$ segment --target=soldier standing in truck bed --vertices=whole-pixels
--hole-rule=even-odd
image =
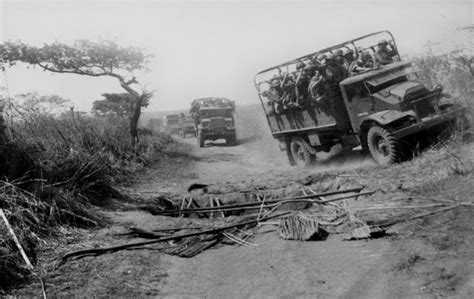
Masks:
[[[354,60],[353,51],[352,49],[345,48],[343,51],[344,62],[343,65],[345,69],[349,72],[350,65],[352,64]]]
[[[349,75],[352,76],[369,70],[373,68],[374,67],[373,58],[369,52],[365,51],[359,54],[359,58],[357,60],[353,61],[349,68]]]
[[[311,79],[313,77],[314,73],[314,68],[315,67],[310,64],[306,65],[305,65],[302,71],[298,77],[296,81],[296,99],[297,101],[295,107],[301,107],[305,104],[307,99],[309,96],[309,90],[308,90]]]
[[[336,88],[336,90],[339,90],[338,86],[339,82],[340,82],[347,77],[348,73],[346,69],[341,65],[338,63],[337,59],[334,54],[328,54],[326,58],[326,63],[323,75],[328,85],[328,88],[332,89]]]
[[[280,114],[283,112],[283,108],[282,101],[283,91],[281,86],[281,82],[280,78],[277,76],[271,80],[271,86],[268,94],[269,104],[272,108],[273,110],[276,114]]]
[[[375,58],[377,63],[381,65],[391,64],[394,60],[393,59],[398,53],[395,47],[392,43],[389,46],[387,40],[383,39],[378,42],[378,47],[376,51],[375,52]]]
[[[341,65],[345,64],[344,63],[343,50],[341,49],[336,49],[333,53],[336,61]]]
[[[294,107],[296,104],[296,96],[295,85],[295,81],[292,74],[285,73],[281,82],[281,87],[283,92],[282,99],[282,103],[284,107],[284,109]]]

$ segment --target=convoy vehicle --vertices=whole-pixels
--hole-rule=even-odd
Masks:
[[[227,145],[236,145],[236,133],[234,120],[235,102],[225,98],[207,97],[209,98],[194,99],[191,105],[190,115],[194,118],[197,130],[197,142],[200,147],[204,147],[205,141],[209,140],[214,141],[220,139],[225,139]]]
[[[185,138],[189,135],[193,136],[191,137],[196,137],[196,133],[195,122],[193,118],[188,116],[181,116],[179,120],[179,134],[178,132],[179,137],[184,138]]]
[[[166,115],[164,118],[164,126],[165,132],[169,133],[170,134],[176,134],[178,133],[180,128],[179,125],[179,115],[177,114],[169,114],[171,115]]]
[[[272,79],[282,77],[285,73],[297,76],[296,64],[312,61],[321,54],[333,53],[339,49],[351,49],[356,57],[363,52],[373,53],[380,39],[388,40],[396,49],[395,41],[389,31],[380,31],[338,44],[259,72],[255,78],[255,85],[273,137],[279,141],[280,149],[286,152],[291,165],[307,166],[315,162],[317,152],[329,152],[333,146],[340,144],[344,148],[354,148],[360,146],[364,150],[370,152],[374,160],[380,164],[387,164],[399,162],[412,156],[415,143],[429,136],[436,136],[466,114],[466,107],[454,104],[447,96],[440,85],[430,89],[421,82],[419,74],[414,68],[411,62],[401,60],[398,51],[393,63],[377,66],[359,74],[350,76],[339,82],[334,95],[325,98],[330,109],[312,99],[308,99],[304,107],[283,109],[277,112],[272,108],[272,102],[268,95],[271,88]]]

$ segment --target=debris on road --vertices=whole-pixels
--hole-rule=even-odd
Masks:
[[[360,196],[369,195],[375,193],[372,191],[364,192],[360,192],[364,187],[355,187],[341,190],[298,196],[287,197],[279,199],[275,199],[262,201],[249,202],[238,204],[223,205],[219,204],[215,206],[205,207],[200,207],[198,203],[191,197],[191,198],[184,197],[179,209],[171,210],[164,210],[157,213],[155,215],[171,216],[172,215],[186,215],[192,213],[196,213],[201,217],[205,217],[204,212],[224,212],[237,211],[258,210],[262,208],[273,208],[279,205],[285,205],[287,209],[292,210],[295,208],[291,206],[297,203],[310,203],[323,204],[351,198],[356,198]],[[346,194],[349,193],[355,193],[348,195],[331,199],[322,199],[323,197],[342,194]],[[311,205],[299,205],[298,207],[307,208]]]
[[[220,244],[237,244],[249,247],[258,246],[250,242],[254,234],[248,230],[269,219],[280,218],[279,222],[269,223],[277,226],[280,237],[287,240],[307,241],[318,240],[326,240],[329,234],[341,234],[343,240],[356,240],[382,237],[386,235],[386,228],[395,224],[424,217],[454,209],[463,204],[441,204],[402,206],[368,206],[350,207],[342,200],[363,196],[372,195],[374,191],[361,192],[364,187],[359,187],[319,193],[307,187],[301,191],[303,195],[286,197],[278,199],[269,199],[264,195],[258,194],[256,201],[224,205],[218,197],[207,197],[209,206],[203,208],[194,197],[183,197],[178,210],[174,204],[172,209],[166,209],[155,213],[162,216],[189,216],[193,214],[201,218],[209,218],[210,224],[204,225],[200,224],[187,227],[150,230],[134,227],[130,228],[129,233],[123,234],[151,240],[110,247],[89,249],[68,253],[61,258],[61,264],[72,258],[79,259],[83,257],[115,252],[120,250],[134,248],[143,248],[148,245],[167,242],[168,246],[159,249],[168,254],[189,258]],[[389,210],[401,208],[400,210],[426,208],[430,207],[442,207],[437,210],[415,215],[399,215],[395,217],[391,214],[386,214],[384,219],[361,218],[353,213]],[[237,216],[230,225],[228,220],[236,215],[230,216],[228,212],[243,211],[258,210],[257,214],[248,214]],[[288,212],[274,214],[276,210],[284,207]],[[307,203],[303,207],[294,203]],[[185,229],[187,233],[178,233]],[[218,222],[222,225],[214,227]]]
[[[112,253],[118,251],[131,248],[135,248],[153,244],[160,243],[198,236],[211,234],[213,235],[221,233],[228,230],[240,227],[253,226],[257,225],[259,223],[267,220],[284,216],[291,212],[285,212],[261,218],[257,218],[247,221],[216,228],[194,232],[183,234],[177,234],[165,237],[158,237],[158,239],[154,240],[139,242],[130,243],[116,246],[109,247],[95,248],[82,250],[71,252],[63,256],[60,260],[60,264],[62,264],[73,258],[76,259],[80,259],[87,256],[95,256],[108,253]],[[196,249],[195,251],[199,253],[200,251]],[[194,251],[187,254],[194,253]]]
[[[295,215],[290,215],[286,217],[280,219],[279,230],[280,237],[284,239],[303,241],[316,240],[323,240],[327,238],[328,233],[322,229],[317,221],[302,214],[297,214]]]

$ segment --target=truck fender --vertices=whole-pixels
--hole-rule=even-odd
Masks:
[[[407,117],[411,117],[417,119],[417,116],[415,112],[411,110],[407,111],[403,111],[403,112],[395,110],[384,110],[370,115],[363,119],[360,126],[360,131],[363,131],[363,129],[368,123],[375,122],[381,125],[381,126],[385,126],[390,124],[396,121],[403,119]]]

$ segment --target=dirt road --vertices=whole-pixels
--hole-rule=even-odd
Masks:
[[[189,259],[167,255],[152,247],[113,253],[69,262],[59,268],[45,268],[45,287],[48,295],[61,296],[212,298],[268,297],[339,298],[389,298],[451,296],[474,298],[474,225],[473,208],[464,207],[430,218],[409,222],[393,229],[397,235],[373,240],[343,241],[340,235],[331,235],[326,241],[300,242],[283,240],[279,238],[274,226],[266,225],[259,227],[252,242],[259,246],[253,248],[238,246],[224,246],[209,250]],[[455,154],[434,152],[414,161],[390,167],[379,167],[368,158],[355,153],[303,170],[289,167],[286,159],[269,133],[264,118],[256,106],[237,111],[238,146],[230,147],[218,142],[199,148],[194,138],[180,139],[180,143],[186,150],[186,154],[166,156],[158,168],[145,175],[140,183],[126,190],[132,195],[149,201],[161,194],[186,194],[187,187],[193,183],[204,183],[223,193],[242,190],[261,189],[283,192],[289,188],[299,189],[308,184],[319,190],[330,190],[360,185],[377,192],[372,196],[356,201],[348,200],[346,204],[379,204],[394,201],[395,196],[408,198],[407,205],[414,204],[412,197],[441,197],[457,201],[473,202],[473,172],[464,165],[474,165],[474,147],[470,144]],[[113,224],[109,227],[92,232],[84,230],[80,235],[74,234],[66,241],[46,249],[42,258],[50,262],[65,252],[85,248],[121,244],[142,239],[126,239],[118,234],[133,226],[149,229],[191,224],[189,219],[155,216],[137,209],[133,202],[130,208],[105,212]],[[20,291],[18,295],[37,295],[40,284],[34,284]],[[458,166],[460,157],[464,157],[465,164]]]
[[[166,272],[168,276],[164,281],[163,295],[173,297],[231,298],[246,297],[260,298],[265,297],[333,297],[362,298],[403,297],[413,291],[405,284],[397,284],[395,279],[390,273],[390,257],[395,253],[388,240],[382,240],[347,242],[336,237],[322,242],[295,242],[280,240],[274,227],[261,227],[254,242],[260,246],[256,248],[238,247],[226,247],[207,251],[191,259],[168,256],[162,257],[170,267]],[[205,148],[198,148],[194,139],[182,140],[191,145],[193,154],[201,159],[194,164],[195,178],[188,183],[197,182],[225,186],[229,184],[236,185],[240,188],[248,188],[254,186],[282,186],[291,184],[313,173],[318,173],[318,169],[301,170],[289,167],[284,154],[280,152],[276,143],[265,130],[264,125],[256,123],[253,116],[240,114],[237,119],[239,132],[239,144],[234,147],[225,146],[223,142],[208,143]],[[353,168],[362,161],[367,164],[372,164],[364,159],[354,158]]]

